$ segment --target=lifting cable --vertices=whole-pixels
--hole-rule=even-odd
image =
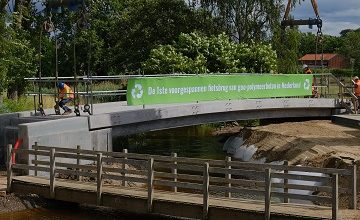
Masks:
[[[41,26],[40,30],[39,47],[39,82],[37,83],[38,87],[38,110],[42,116],[45,116],[45,113],[43,107],[43,103],[42,88],[41,84],[42,74],[42,37],[43,31]],[[35,108],[36,110],[36,107]]]
[[[77,28],[75,24],[74,26],[74,35],[73,52],[73,67],[75,83],[74,88],[74,114],[75,112],[76,116],[80,116],[79,103],[80,102],[78,90],[78,82],[77,73],[77,69],[76,64],[77,66],[76,53],[76,44]]]

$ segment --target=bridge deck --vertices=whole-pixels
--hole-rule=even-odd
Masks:
[[[195,218],[201,218],[203,199],[201,195],[155,190],[154,195],[154,207],[153,212],[156,213],[174,216],[179,216]],[[219,198],[211,197],[209,201],[209,219],[218,219],[227,215],[226,219],[238,219],[240,215],[253,219],[263,219],[264,202],[252,200]],[[103,191],[102,204],[105,206],[143,213],[146,213],[147,192],[145,188],[127,187],[103,185]],[[84,182],[60,179],[56,179],[55,199],[65,201],[92,204],[96,204],[96,183]],[[272,219],[331,219],[331,207],[323,207],[312,205],[302,205],[278,203],[273,203],[271,206],[271,213]],[[49,198],[49,179],[41,177],[27,176],[18,176],[13,178],[12,188],[13,192],[24,193],[36,193],[42,196]],[[340,219],[360,219],[360,210],[340,210],[339,215]]]

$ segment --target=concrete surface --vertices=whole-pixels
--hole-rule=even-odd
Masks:
[[[356,128],[360,129],[360,115],[333,115],[332,117],[332,121],[333,123],[345,126]]]

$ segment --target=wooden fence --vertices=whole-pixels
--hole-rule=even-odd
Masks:
[[[321,168],[283,165],[261,164],[233,161],[228,157],[224,160],[214,160],[179,157],[175,154],[168,156],[149,155],[129,153],[125,150],[121,152],[100,152],[80,149],[80,145],[75,149],[40,146],[35,143],[31,149],[20,149],[15,151],[10,144],[8,147],[7,164],[8,191],[11,191],[12,178],[14,170],[22,170],[37,176],[41,172],[45,172],[49,176],[50,196],[55,199],[55,192],[56,182],[60,175],[70,175],[79,180],[86,176],[96,180],[97,190],[97,204],[102,205],[102,190],[105,179],[121,181],[121,187],[130,187],[128,183],[137,183],[137,186],[147,187],[148,212],[152,212],[154,190],[168,190],[174,192],[184,192],[194,194],[202,194],[203,200],[203,219],[207,218],[209,206],[209,198],[214,197],[238,198],[246,196],[251,198],[264,199],[265,206],[264,211],[266,220],[270,219],[271,203],[276,202],[274,198],[281,198],[281,202],[287,203],[292,199],[304,200],[331,205],[332,209],[332,219],[338,219],[338,211],[339,193],[348,195],[350,199],[350,207],[356,210],[356,166],[346,169]],[[15,152],[17,156],[24,155],[28,158],[28,163],[12,163],[11,156]],[[296,180],[321,182],[322,185],[290,184],[288,180]],[[292,190],[302,190],[324,192],[320,195],[307,195],[290,192]],[[351,180],[349,188],[339,188],[339,179],[344,177]],[[321,176],[310,175],[318,172]],[[273,182],[274,178],[282,181]],[[118,167],[110,166],[115,163]]]

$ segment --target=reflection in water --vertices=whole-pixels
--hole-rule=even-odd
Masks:
[[[213,128],[207,126],[191,126],[191,127],[171,129],[163,131],[158,131],[150,132],[141,136],[138,135],[129,137],[125,140],[122,138],[118,138],[114,140],[114,147],[116,151],[120,151],[126,147],[132,153],[163,155],[169,155],[172,153],[177,153],[179,157],[205,158],[208,159],[218,159],[222,160],[225,159],[226,153],[222,149],[221,137],[215,137],[210,135]]]

